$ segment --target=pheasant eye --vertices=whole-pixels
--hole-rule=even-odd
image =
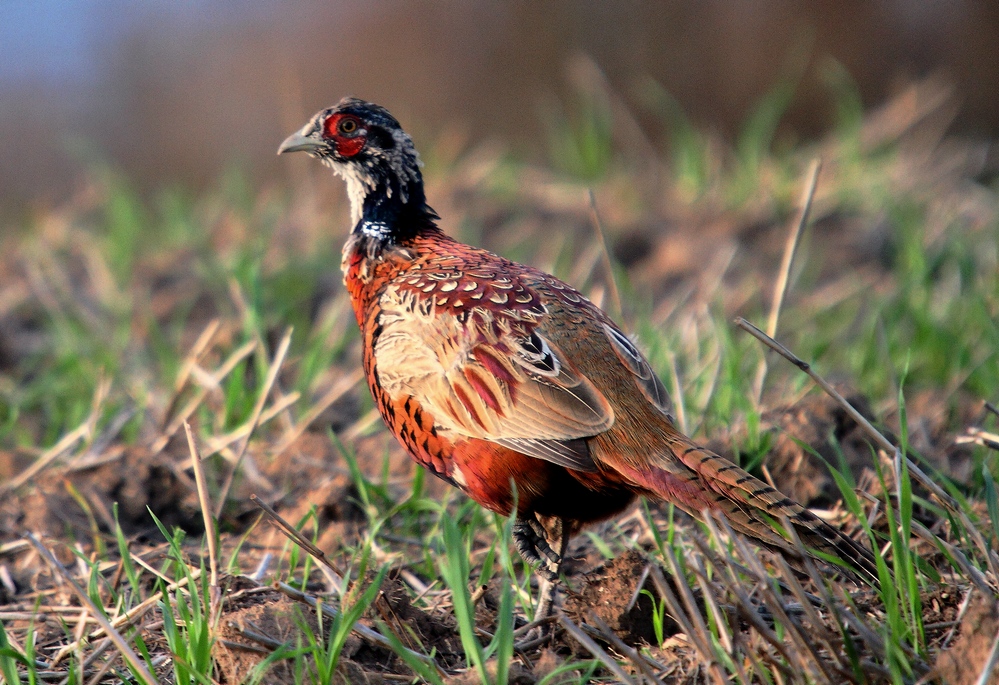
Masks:
[[[338,133],[349,135],[355,133],[358,129],[358,122],[351,118],[343,118],[338,125]]]
[[[362,121],[355,116],[347,114],[335,114],[325,121],[324,128],[324,136],[331,142],[339,158],[350,158],[358,154],[365,146],[367,142],[367,132],[362,126]]]

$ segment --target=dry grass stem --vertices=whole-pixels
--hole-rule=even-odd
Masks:
[[[688,616],[695,632],[692,636],[714,660],[715,656],[711,638],[700,609],[697,605],[688,581],[685,571],[681,566],[677,557],[672,547],[666,546],[664,552],[664,556],[670,572],[679,591]],[[671,598],[671,603],[676,601]]]
[[[816,633],[816,637],[823,645],[838,667],[844,666],[839,657],[838,638],[826,626],[817,613],[815,606],[821,604],[821,600],[808,594],[804,589],[791,568],[783,556],[774,554],[774,562],[780,571],[784,586],[788,588],[801,605],[802,611]]]
[[[164,600],[164,594],[158,591],[125,613],[111,619],[110,623],[116,629],[123,629],[133,625],[160,602]],[[79,645],[75,642],[61,647],[52,660],[53,664],[57,664],[64,658],[78,649]],[[173,582],[161,575],[169,583],[166,588],[166,593],[185,587],[188,583],[188,577]],[[86,640],[91,642],[105,635],[106,631],[101,627],[87,635]],[[200,578],[200,569],[196,569],[191,572],[191,581]],[[133,560],[139,561],[139,557],[133,556]]]
[[[597,207],[595,194],[592,189],[588,189],[588,195],[591,217],[595,232],[598,240],[605,272],[607,287],[610,293],[614,309],[612,316],[620,321],[623,311],[621,296],[617,285],[610,254],[605,237],[602,224]]]
[[[343,377],[326,392],[302,417],[295,425],[282,439],[272,452],[271,458],[278,458],[304,433],[323,412],[358,384],[364,377],[364,370],[356,369]]]
[[[595,612],[589,611],[588,617],[595,627],[593,633],[613,646],[619,653],[627,658],[651,683],[655,683],[659,680],[647,658],[636,650],[624,643]],[[583,629],[589,627],[584,624]]]
[[[994,433],[983,430],[976,427],[969,427],[964,436],[958,436],[955,440],[955,444],[977,444],[987,448],[999,451],[999,434]]]
[[[766,332],[773,338],[776,334],[778,321],[789,283],[791,267],[798,243],[808,221],[822,165],[821,158],[816,158],[811,163],[806,178],[806,183],[795,220],[791,224],[785,245],[781,265],[778,272],[778,278],[774,286],[771,309],[768,318]]]
[[[550,616],[537,619],[530,622],[513,631],[514,637],[519,637],[528,633],[538,626],[547,625],[556,622],[558,619],[554,616]]]
[[[44,545],[29,533],[24,536],[35,548],[53,570],[66,582],[82,604],[90,609],[91,613],[126,661],[136,676],[148,685],[155,685],[159,682],[149,671],[146,666],[124,638],[111,624],[100,609],[83,589],[79,586],[66,569]]]
[[[184,426],[190,453],[191,461],[195,476],[199,503],[205,527],[205,536],[208,550],[210,569],[210,607],[211,625],[216,627],[221,609],[221,594],[218,583],[218,552],[216,542],[216,528],[201,457],[197,447],[195,439],[189,423],[185,422]]]
[[[949,645],[962,621],[967,611],[971,605],[971,600],[973,592],[973,588],[969,588],[964,597],[959,607],[954,623],[941,643],[941,649],[946,649]]]
[[[658,566],[653,565],[650,570],[650,576],[660,595],[666,603],[671,616],[680,625],[682,632],[686,635],[707,665],[707,669],[713,681],[720,685],[727,681],[720,666],[717,662],[716,656],[699,612],[695,611],[695,615],[691,615],[684,611],[679,601]],[[681,573],[673,576],[678,585],[687,582]]]
[[[806,178],[806,183],[795,220],[790,224],[781,263],[773,289],[771,308],[768,317],[766,331],[769,336],[775,337],[781,310],[789,285],[792,263],[800,237],[807,224],[822,164],[819,157],[811,162]],[[762,397],[764,383],[768,368],[765,354],[760,360],[754,382],[755,403],[759,407]]]
[[[226,434],[208,438],[205,456],[210,456],[218,452],[230,452],[226,459],[234,463],[238,460],[238,453],[234,453],[227,449],[240,440],[250,437],[254,430],[267,423],[283,411],[300,400],[300,393],[295,391],[279,397],[257,417],[256,426],[253,425],[253,421],[249,420]]]
[[[341,434],[343,443],[349,443],[359,438],[374,426],[378,425],[381,420],[381,416],[377,408],[373,408],[363,415]]]
[[[693,567],[694,573],[706,607],[711,613],[718,633],[718,638],[724,650],[730,654],[734,654],[735,647],[728,624],[726,615],[722,613],[716,599],[716,589],[710,585],[702,558],[696,558]],[[745,681],[745,674],[741,673],[741,666],[737,660],[736,665]]]
[[[901,450],[891,443],[834,388],[806,362],[802,360],[784,346],[743,318],[739,316],[735,321],[737,326],[748,332],[808,375],[847,412],[852,419],[883,449],[889,454],[893,455],[896,464],[901,464]],[[990,553],[990,548],[977,526],[975,526],[960,505],[914,463],[906,458],[906,469],[922,486],[927,488],[943,505],[958,517],[988,563],[994,576],[999,577],[999,565]],[[900,467],[896,467],[896,483],[901,479]]]
[[[193,371],[200,368],[198,364],[201,357],[220,328],[221,323],[220,319],[212,319],[201,332],[182,362],[174,382],[173,393],[165,411],[165,416],[171,416],[176,408],[177,403]]]
[[[736,601],[736,608],[743,617],[787,662],[793,662],[794,658],[787,646],[764,621],[739,578],[733,564],[724,562],[715,556],[715,567],[720,571],[718,579]],[[712,514],[705,519],[705,524],[718,548],[725,549],[723,541],[726,537],[737,543],[738,539],[723,517]],[[704,553],[708,547],[696,537],[695,541]],[[759,580],[750,568],[742,567],[749,576]],[[722,526],[727,534],[724,538],[718,528],[718,524]],[[744,562],[749,561],[743,558]]]
[[[559,621],[566,631],[599,661],[625,685],[636,685],[635,681],[625,672],[617,662],[565,614],[559,613],[558,617]]]
[[[785,628],[785,635],[790,636],[794,649],[790,650],[794,657],[794,664],[801,673],[809,673],[818,680],[831,684],[838,682],[827,669],[826,663],[819,654],[811,640],[803,635],[801,623],[787,611],[782,597],[776,592],[773,586],[777,581],[766,574],[758,556],[750,551],[745,540],[739,535],[734,541],[740,555],[753,570],[763,597],[762,602],[773,615],[777,622]],[[786,588],[786,577],[783,584]]]
[[[305,604],[314,610],[319,606],[323,614],[331,618],[335,618],[339,615],[336,609],[312,596],[284,583],[279,582],[274,584],[275,588],[290,598]],[[352,628],[353,632],[370,641],[387,648],[392,649],[392,645],[390,641],[378,632],[360,623],[356,623]],[[410,655],[433,666],[441,676],[446,675],[434,659],[418,652],[405,648]]]
[[[976,685],[987,685],[992,682],[992,674],[999,659],[999,633],[997,633],[993,641],[989,656],[983,668],[979,677],[976,682]]]
[[[153,442],[151,448],[153,454],[157,454],[163,450],[175,434],[204,401],[208,394],[210,388],[202,385],[195,394],[169,422],[158,437]],[[219,368],[209,375],[215,387],[244,359],[256,349],[257,345],[256,341],[249,341],[230,354]],[[171,414],[167,414],[168,419]]]
[[[234,478],[240,467],[252,436],[258,425],[265,405],[279,373],[290,345],[293,329],[289,327],[283,336],[268,369],[267,375],[253,409],[245,438],[241,444],[232,467],[227,475],[220,492],[215,513],[216,517],[220,516],[226,500]]]
[[[199,335],[189,352],[185,357],[179,370],[175,381],[174,390],[178,395],[183,389],[193,368],[197,365],[201,357],[218,331],[221,325],[221,321],[217,318],[211,320],[205,327]]]
[[[341,580],[346,580],[346,575],[324,552],[302,536],[300,532],[283,518],[271,507],[254,494],[249,497],[279,529],[293,542],[299,546],[324,566],[337,575]]]
[[[102,378],[98,385],[93,397],[91,411],[87,418],[78,426],[66,434],[54,445],[41,454],[32,464],[19,475],[0,485],[0,494],[17,489],[53,463],[66,452],[74,447],[78,442],[87,440],[92,436],[110,388],[110,379]]]

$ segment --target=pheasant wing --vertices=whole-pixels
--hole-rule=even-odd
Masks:
[[[604,396],[536,327],[545,310],[538,305],[522,309],[477,307],[456,311],[407,288],[390,286],[381,297],[380,331],[373,347],[380,386],[394,398],[411,397],[433,415],[438,430],[464,437],[490,440],[529,455],[580,471],[596,471],[584,439],[608,430],[614,424],[614,411]]]

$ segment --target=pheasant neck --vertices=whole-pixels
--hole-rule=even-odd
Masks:
[[[426,231],[436,229],[437,214],[427,206],[422,183],[400,184],[397,178],[380,179],[364,194],[359,213],[355,203],[355,216],[359,215],[354,230],[368,238],[386,245],[396,244]]]

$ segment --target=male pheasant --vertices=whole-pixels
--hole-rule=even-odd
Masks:
[[[282,143],[277,153],[305,151],[345,178],[352,207],[353,229],[343,249],[342,270],[363,339],[363,362],[370,391],[386,424],[416,461],[491,511],[517,516],[513,534],[520,553],[549,581],[555,580],[569,537],[586,524],[605,519],[623,510],[636,495],[672,503],[697,518],[707,510],[720,511],[737,531],[795,558],[797,551],[770,523],[785,516],[807,548],[849,562],[859,574],[876,584],[878,571],[871,553],[860,544],[729,461],[697,445],[675,428],[669,396],[650,364],[606,314],[569,285],[548,274],[454,240],[437,228],[438,215],[427,205],[418,157],[410,138],[386,109],[358,99],[346,98],[319,113]]]

